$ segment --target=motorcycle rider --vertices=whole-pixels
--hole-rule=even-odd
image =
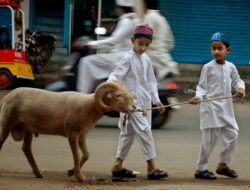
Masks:
[[[135,25],[133,17],[132,8],[134,4],[134,0],[116,0],[115,14],[119,17],[118,22],[111,36],[106,39],[88,42],[87,44],[74,44],[74,46],[83,47],[87,47],[96,49],[107,48],[111,49],[109,53],[102,53],[91,55],[81,58],[79,65],[77,84],[77,91],[84,93],[91,93],[94,89],[95,81],[99,79],[108,78],[109,74],[111,73],[119,62],[119,60],[123,57],[124,53],[131,49],[132,46],[131,41],[131,37],[133,33]]]
[[[152,61],[154,65],[153,65],[156,75],[158,79],[163,79],[174,74],[175,75],[179,75],[178,63],[173,60],[170,53],[174,46],[174,37],[170,26],[167,20],[160,13],[157,9],[158,5],[158,0],[142,0],[142,2],[138,4],[136,8],[138,12],[140,12],[142,16],[141,22],[145,22],[149,24],[154,30],[154,34],[152,42],[147,52]]]

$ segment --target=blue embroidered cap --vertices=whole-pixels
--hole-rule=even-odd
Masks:
[[[226,45],[226,47],[230,47],[230,44],[229,39],[225,34],[220,32],[217,32],[213,34],[211,38],[211,42],[215,41],[219,41]]]

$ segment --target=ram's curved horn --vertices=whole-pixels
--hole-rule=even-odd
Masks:
[[[97,101],[101,106],[102,107],[106,110],[110,109],[112,107],[107,105],[103,102],[103,98],[106,93],[111,92],[120,88],[121,88],[119,84],[115,82],[105,82],[101,84],[96,88],[95,93],[95,98]]]

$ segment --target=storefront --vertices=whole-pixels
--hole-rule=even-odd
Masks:
[[[232,51],[228,57],[228,59],[232,61],[237,65],[250,65],[250,53],[249,48],[250,40],[249,36],[250,30],[250,1],[242,0],[221,0],[217,1],[211,0],[206,0],[202,1],[198,0],[194,0],[190,1],[182,0],[175,1],[171,0],[161,0],[160,9],[163,14],[168,20],[171,26],[175,36],[176,44],[173,55],[176,61],[184,63],[205,63],[211,59],[210,48],[210,39],[212,34],[219,31],[226,33],[230,38],[232,47]]]
[[[29,29],[37,30],[45,32],[49,32],[55,34],[58,38],[60,46],[64,47],[68,47],[72,40],[80,36],[85,35],[92,35],[97,22],[97,16],[98,6],[99,0],[59,0],[55,1],[47,0],[29,0]],[[115,0],[105,0],[102,4],[102,18],[107,17],[112,17],[113,7]]]
[[[205,63],[211,59],[209,46],[210,44],[209,40],[212,34],[218,31],[224,32],[230,37],[233,51],[227,58],[238,65],[249,65],[250,61],[250,56],[248,48],[250,41],[249,35],[250,27],[250,1],[242,0],[221,0],[217,1],[211,0],[206,0],[202,1],[198,0],[179,0],[175,1],[171,0],[160,0],[160,4],[159,8],[161,12],[168,20],[172,28],[176,41],[175,48],[172,53],[175,60],[184,63]],[[62,43],[62,47],[68,47],[72,40],[83,35],[92,35],[97,22],[98,4],[99,0],[59,0],[55,1],[47,0],[24,0],[23,5],[29,1],[30,10],[29,17],[30,28],[39,30],[43,30],[57,34]],[[102,0],[102,18],[113,18],[113,7],[116,0]]]

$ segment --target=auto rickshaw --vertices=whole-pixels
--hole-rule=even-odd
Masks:
[[[0,90],[9,89],[13,87],[15,81],[19,79],[23,79],[34,80],[34,77],[31,64],[27,61],[27,57],[25,39],[25,28],[24,13],[21,8],[20,1],[16,1],[0,0]],[[22,36],[21,38],[17,36]]]

